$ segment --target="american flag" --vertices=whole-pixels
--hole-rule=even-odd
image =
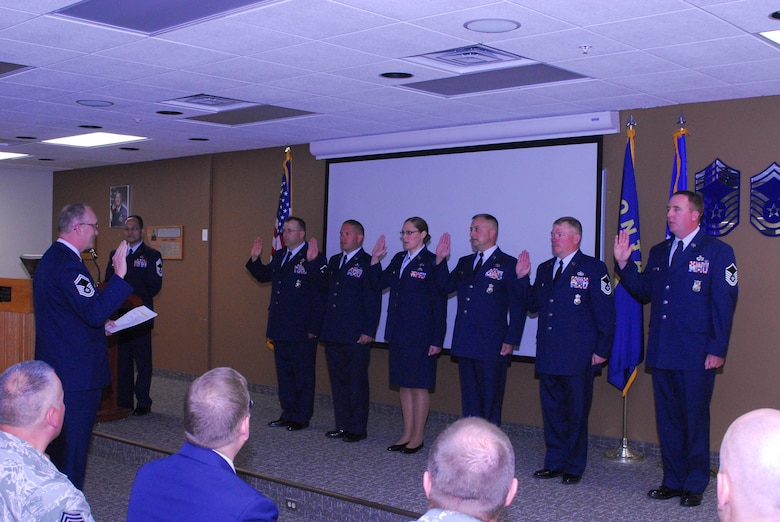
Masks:
[[[282,234],[284,224],[291,213],[291,166],[292,160],[291,151],[288,146],[285,150],[285,160],[283,164],[283,174],[279,196],[279,199],[272,244],[271,255],[285,247]]]

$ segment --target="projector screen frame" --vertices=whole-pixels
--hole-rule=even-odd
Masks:
[[[592,219],[591,230],[587,230],[584,223],[582,251],[588,254],[603,259],[604,237],[603,223],[605,178],[603,170],[603,135],[589,136],[459,147],[336,158],[326,159],[326,187],[324,211],[324,234],[320,243],[322,251],[329,257],[338,251],[338,242],[334,251],[328,251],[328,239],[333,233],[328,226],[340,227],[341,223],[329,223],[329,211],[331,199],[331,169],[334,164],[366,162],[371,161],[484,152],[501,151],[516,149],[534,149],[586,144],[595,146],[595,163],[592,173],[594,186],[592,215],[587,218]],[[380,232],[386,235],[390,246],[395,236],[389,236],[390,231],[372,231],[367,226],[364,249],[369,255]],[[468,221],[449,231],[454,241],[462,239],[467,233]],[[531,277],[534,281],[537,266],[553,256],[548,249],[546,257],[532,257],[532,268]],[[429,251],[434,251],[440,235],[445,230],[434,230],[432,225],[431,241],[428,245]],[[511,361],[534,363],[535,356],[513,353]],[[499,234],[498,245],[507,253],[515,257],[518,253],[502,247],[501,234],[503,220],[499,219]],[[382,260],[384,268],[399,248],[389,246],[387,255]],[[448,261],[448,267],[452,270],[461,254],[453,254]],[[371,346],[381,348],[387,348],[388,343],[376,340]],[[383,297],[382,321],[379,328],[383,328],[386,313],[385,302]],[[448,315],[448,337],[452,330],[454,319]],[[534,223],[535,227],[552,227],[552,220],[548,223]],[[593,242],[586,243],[585,237],[592,234]],[[450,348],[445,346],[442,354],[449,354]],[[450,296],[449,301],[457,300],[457,294]],[[494,213],[489,207],[482,212]],[[360,216],[350,216],[357,220],[361,221]],[[527,330],[523,335],[525,341],[528,334]],[[574,215],[579,219],[585,221],[582,216]],[[402,220],[395,225],[400,228]],[[529,318],[534,319],[535,315],[529,314]],[[535,345],[535,328],[533,342]],[[339,230],[335,230],[336,238]]]

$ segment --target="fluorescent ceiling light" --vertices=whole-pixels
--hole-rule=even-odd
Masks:
[[[28,154],[0,152],[0,160],[11,159],[30,156]]]
[[[776,44],[780,45],[780,30],[774,30],[770,31],[759,32],[760,35]]]
[[[67,146],[87,148],[118,144],[128,143],[146,140],[149,138],[143,137],[102,132],[96,132],[92,133],[41,141],[44,143]]]

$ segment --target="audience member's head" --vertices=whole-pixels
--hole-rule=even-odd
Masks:
[[[734,522],[780,520],[780,411],[773,409],[758,409],[745,414],[735,420],[728,429],[723,439],[720,451],[720,469],[717,477],[718,511],[720,520]]]
[[[246,379],[233,368],[221,367],[210,370],[199,377],[192,383],[185,399],[184,408],[184,419],[187,441],[201,447],[218,450],[233,459],[249,437],[249,419],[251,404]]]
[[[43,453],[49,443],[58,436],[61,430],[65,409],[63,401],[64,395],[61,383],[51,366],[42,361],[31,360],[16,364],[5,370],[0,377],[0,430],[7,432],[27,442]]]
[[[496,520],[503,508],[511,503],[517,491],[518,481],[514,476],[515,468],[514,452],[510,440],[498,427],[481,418],[469,417],[456,421],[437,437],[430,452],[423,482],[431,507],[460,512],[487,522]]]

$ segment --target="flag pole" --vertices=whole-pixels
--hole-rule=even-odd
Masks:
[[[627,423],[627,394],[623,394],[622,437],[621,442],[616,449],[605,452],[605,457],[608,459],[623,463],[630,463],[639,462],[644,459],[644,455],[637,451],[633,450],[628,446]]]
[[[612,372],[610,368],[610,382],[622,390],[623,407],[622,412],[622,436],[620,444],[616,449],[604,452],[607,459],[623,463],[630,463],[639,462],[644,459],[644,455],[629,448],[627,429],[627,394],[637,375],[637,366],[641,360],[641,355],[637,354],[636,359],[629,369],[622,373],[615,372],[623,378],[617,382],[612,381]],[[621,192],[621,212],[629,206],[626,200],[632,199],[631,205],[636,205],[635,182],[630,182],[633,186],[631,198],[626,193],[626,175],[630,173],[630,179],[634,180],[634,145],[633,140],[635,133],[636,122],[631,114],[626,124],[628,131],[628,139],[626,155],[624,160],[623,185]],[[641,323],[641,307],[638,312],[638,330],[633,331],[638,337],[638,343],[641,349],[642,328]],[[639,247],[638,210],[635,210],[637,248]],[[623,368],[615,367],[619,371]]]

